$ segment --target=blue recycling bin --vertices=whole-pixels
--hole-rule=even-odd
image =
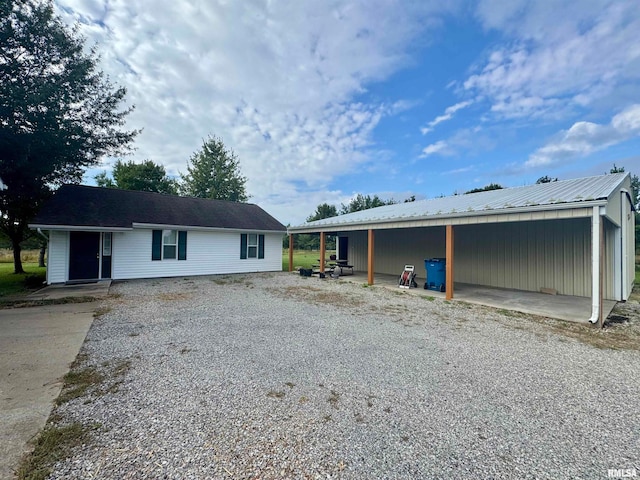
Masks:
[[[423,288],[442,292],[445,292],[446,278],[446,258],[434,258],[430,259],[424,259],[427,279]]]

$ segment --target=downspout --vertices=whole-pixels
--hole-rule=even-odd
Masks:
[[[49,238],[43,233],[40,227],[37,228],[37,233],[41,235],[44,238],[48,245]]]
[[[600,231],[601,220],[598,206],[594,206],[592,216],[592,313],[589,322],[594,324],[599,321],[600,313],[600,244],[602,240],[601,238]]]

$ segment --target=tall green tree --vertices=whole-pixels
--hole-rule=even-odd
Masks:
[[[187,174],[182,175],[180,190],[183,195],[196,197],[245,202],[249,199],[246,191],[246,178],[241,175],[239,161],[235,153],[231,150],[226,148],[222,140],[214,136],[203,142],[202,149],[193,154],[187,165]]]
[[[294,238],[294,248],[313,250],[318,250],[320,247],[320,242],[319,235],[315,234],[297,234]],[[306,221],[309,222],[337,216],[338,214],[337,208],[333,205],[322,203],[317,206],[315,212],[306,218]],[[326,248],[330,250],[335,249],[335,236],[327,236],[326,243]],[[286,241],[287,249],[288,245],[288,238],[287,236]]]
[[[317,206],[315,212],[306,219],[307,222],[310,222],[323,219],[328,218],[334,217],[338,215],[337,208],[333,205],[328,204],[326,203],[322,203]]]
[[[396,203],[393,199],[385,200],[380,199],[376,194],[374,196],[358,194],[347,205],[343,204],[341,206],[340,214],[346,214],[364,210],[381,206],[394,204]]]
[[[171,194],[177,194],[177,181],[167,176],[165,167],[150,160],[146,160],[141,163],[135,163],[132,161],[124,162],[118,159],[113,167],[112,177],[108,176],[106,171],[99,174],[94,177],[98,186],[110,188],[117,188],[127,190],[133,190]]]
[[[27,225],[54,188],[64,183],[79,183],[86,168],[98,163],[103,155],[126,155],[137,132],[123,130],[125,118],[132,108],[120,108],[126,93],[125,89],[114,86],[98,67],[98,57],[95,50],[84,51],[85,40],[74,30],[68,28],[54,13],[52,0],[0,0],[0,185],[0,230],[9,237],[13,251],[15,273],[24,273],[20,257],[21,244],[30,234]]]

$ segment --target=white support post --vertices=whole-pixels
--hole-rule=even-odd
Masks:
[[[600,269],[601,264],[600,259],[600,245],[602,240],[601,235],[601,220],[598,206],[594,206],[592,216],[592,243],[592,313],[589,322],[594,323],[598,323],[600,316],[600,291],[601,285],[600,278],[601,274]]]

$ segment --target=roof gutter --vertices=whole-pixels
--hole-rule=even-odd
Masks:
[[[158,224],[136,223],[135,222],[131,225],[135,228],[156,229],[169,229],[178,230],[201,231],[229,232],[256,233],[279,233],[283,235],[286,234],[286,230],[247,229],[237,228],[213,227],[181,225]]]
[[[534,212],[557,210],[564,210],[578,208],[584,208],[604,206],[607,204],[607,199],[586,201],[542,205],[496,209],[488,209],[458,212],[453,212],[436,215],[423,215],[407,217],[400,216],[381,219],[365,220],[354,222],[347,222],[310,225],[303,225],[296,227],[291,227],[287,230],[289,234],[305,233],[328,232],[333,231],[336,227],[345,230],[345,227],[362,227],[368,225],[379,225],[387,223],[412,222],[427,220],[439,220],[454,219],[468,217],[477,217]]]
[[[131,231],[133,228],[121,227],[95,226],[60,225],[31,224],[28,224],[29,228],[38,230],[42,229],[46,230],[65,231],[81,231],[104,232],[110,232]]]

